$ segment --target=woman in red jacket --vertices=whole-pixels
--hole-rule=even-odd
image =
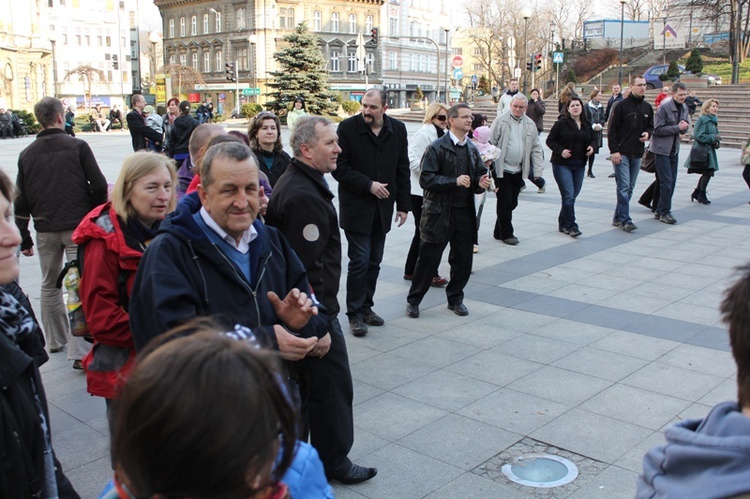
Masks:
[[[86,371],[87,389],[90,394],[105,398],[109,417],[111,403],[134,364],[135,351],[129,324],[128,303],[137,268],[146,247],[156,234],[160,223],[167,214],[174,209],[176,202],[174,187],[177,181],[171,159],[166,156],[150,152],[137,152],[125,159],[110,201],[92,210],[83,220],[73,234],[73,241],[79,245],[84,244],[83,267],[79,291],[89,330],[94,339],[93,349],[82,360]]]

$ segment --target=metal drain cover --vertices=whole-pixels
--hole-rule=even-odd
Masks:
[[[501,469],[502,473],[510,480],[521,485],[538,488],[550,488],[567,484],[578,478],[578,468],[572,461],[561,457],[545,454],[546,455],[524,456],[520,457],[512,463],[504,464]]]

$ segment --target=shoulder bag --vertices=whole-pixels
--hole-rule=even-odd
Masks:
[[[695,141],[692,146],[690,153],[690,167],[696,169],[704,169],[708,167],[708,163],[709,145],[700,143]]]

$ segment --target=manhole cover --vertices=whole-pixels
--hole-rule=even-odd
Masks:
[[[574,463],[567,459],[558,456],[548,455],[540,455],[536,456],[523,456],[518,458],[512,463],[504,464],[501,469],[502,473],[511,481],[526,486],[540,488],[550,488],[567,484],[578,478],[578,468]]]

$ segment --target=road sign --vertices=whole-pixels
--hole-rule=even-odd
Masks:
[[[521,68],[517,67],[515,68],[514,69],[514,76],[515,78],[519,78],[521,75]]]
[[[452,62],[452,66],[455,68],[461,68],[463,65],[463,58],[459,55],[457,55],[453,57]]]
[[[474,74],[471,78],[471,80],[472,84],[476,85],[478,82],[478,77],[475,75]]]
[[[459,80],[463,78],[463,70],[460,68],[455,68],[453,72],[453,77],[454,79]]]
[[[256,96],[260,95],[260,88],[255,87],[257,88],[248,88],[242,89],[242,95],[251,96]]]
[[[562,52],[553,52],[553,63],[556,64],[562,64],[564,61],[564,53]]]

